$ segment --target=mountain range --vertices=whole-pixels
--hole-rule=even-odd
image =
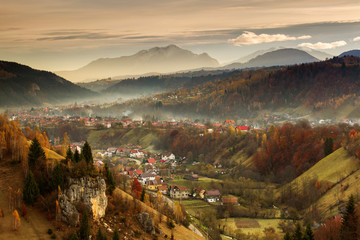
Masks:
[[[30,67],[13,62],[0,61],[0,107],[37,106],[47,104],[58,104],[73,101],[78,101],[87,98],[97,97],[95,96],[99,95],[89,90],[76,85],[50,72],[37,70],[30,68]]]
[[[57,74],[74,82],[88,82],[88,81],[110,77],[128,75],[136,75],[149,73],[153,72],[164,73],[176,72],[176,71],[200,68],[205,67],[218,67],[219,65],[218,61],[210,57],[207,53],[197,54],[174,45],[170,45],[165,47],[157,47],[147,50],[143,50],[131,56],[124,56],[116,58],[104,58],[98,59],[79,69],[72,71],[67,71],[57,72]]]

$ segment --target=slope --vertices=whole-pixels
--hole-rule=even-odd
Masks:
[[[52,73],[33,69],[27,66],[12,62],[0,61],[0,107],[8,107],[31,106],[47,104],[56,104],[73,101],[96,96],[96,94],[86,89],[80,87]]]
[[[290,186],[291,188],[301,190],[303,183],[316,178],[320,185],[320,191],[322,191],[322,195],[314,204],[323,216],[328,217],[338,214],[341,208],[350,195],[352,194],[356,195],[358,191],[358,186],[360,182],[360,161],[354,157],[349,155],[344,148],[340,148],[331,154],[321,160],[308,170],[288,184],[279,189],[279,193]]]
[[[360,57],[360,50],[349,50],[351,51],[347,51],[340,54],[339,57],[349,56],[353,56]]]
[[[74,82],[78,82],[117,76],[145,74],[151,72],[167,73],[176,71],[200,68],[205,67],[217,67],[219,64],[216,59],[211,58],[207,53],[197,54],[174,45],[170,45],[165,47],[157,47],[147,50],[143,50],[131,56],[124,56],[116,58],[104,58],[98,59],[77,70],[71,71],[66,71],[58,72],[58,74],[67,78]]]

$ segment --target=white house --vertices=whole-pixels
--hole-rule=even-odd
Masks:
[[[168,154],[165,154],[161,156],[161,159],[166,160],[175,160],[175,155],[172,153]]]

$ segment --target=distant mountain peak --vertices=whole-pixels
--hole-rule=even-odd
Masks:
[[[58,72],[58,74],[75,82],[87,81],[92,80],[107,78],[107,77],[139,75],[146,74],[151,72],[166,73],[170,73],[180,71],[186,71],[201,68],[214,67],[218,67],[219,63],[216,59],[212,58],[206,53],[197,54],[173,44],[162,47],[154,47],[147,50],[142,50],[133,55],[114,58],[104,58],[98,59],[79,69],[74,71],[68,71]]]
[[[360,50],[351,50],[349,51],[343,52],[343,53],[338,56],[340,57],[349,56],[353,56],[360,57]]]

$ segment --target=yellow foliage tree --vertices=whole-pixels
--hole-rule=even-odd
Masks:
[[[14,210],[13,214],[12,212],[13,220],[13,228],[14,230],[18,230],[20,227],[21,222],[20,224],[20,218],[18,213],[17,210]]]

